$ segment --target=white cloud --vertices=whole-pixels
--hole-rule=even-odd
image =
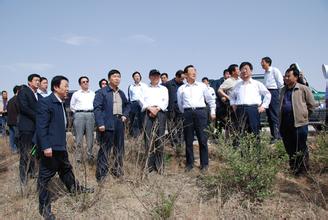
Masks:
[[[67,34],[60,37],[54,38],[54,39],[58,41],[69,45],[78,46],[86,44],[93,44],[98,42],[98,40],[96,38],[88,36],[75,35],[69,34]]]
[[[147,44],[154,44],[156,40],[151,37],[143,34],[135,34],[130,36],[123,40],[125,40],[126,41],[138,43]]]
[[[44,63],[23,62],[22,62],[17,63],[4,65],[0,65],[0,70],[8,72],[23,71],[37,71],[39,72],[48,70],[54,67],[52,64]]]

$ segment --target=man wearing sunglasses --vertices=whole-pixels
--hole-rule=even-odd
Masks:
[[[83,152],[85,152],[83,149],[83,135],[86,134],[87,152],[87,159],[90,164],[94,158],[92,150],[93,150],[94,132],[94,127],[95,121],[93,111],[93,101],[96,93],[89,89],[89,78],[86,76],[81,76],[78,81],[81,88],[77,91],[73,93],[70,103],[70,107],[74,115],[74,120],[73,125],[76,137],[75,139],[76,145],[76,152],[75,156],[78,163],[81,163],[84,157]]]

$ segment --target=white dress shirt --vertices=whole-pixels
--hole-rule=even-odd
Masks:
[[[43,97],[47,97],[49,95],[47,91],[45,92],[39,89],[37,89],[37,93],[38,93]]]
[[[272,67],[270,66],[268,70],[269,71],[265,71],[264,76],[264,85],[265,85],[267,89],[278,89],[282,88],[284,84],[283,80],[283,76],[278,68]]]
[[[94,92],[90,90],[84,91],[81,89],[73,93],[70,103],[70,108],[73,112],[78,111],[92,111],[93,109],[93,103],[95,95],[95,92]]]
[[[157,106],[163,111],[165,111],[167,109],[168,105],[168,91],[166,87],[159,84],[156,86],[148,85],[150,86],[145,87],[143,97],[139,102],[143,112],[144,111],[147,110],[145,109],[151,106]]]
[[[215,94],[214,92],[214,97],[211,93],[208,88],[204,83],[200,82],[195,82],[192,84],[187,83],[185,84],[180,86],[177,92],[177,100],[179,108],[179,110],[183,113],[185,108],[199,108],[206,107],[206,103],[209,105],[211,112],[212,115],[215,114],[215,110],[216,106],[215,101]]]
[[[135,83],[130,85],[128,89],[129,102],[130,101],[138,101],[142,99],[143,98],[143,94],[145,94],[144,90],[145,90],[146,87],[147,89],[147,85],[145,83],[141,82],[138,83],[140,84],[135,84]]]
[[[256,105],[260,106],[261,104],[264,108],[268,108],[269,105],[271,100],[271,95],[267,88],[260,82],[256,80],[251,79],[247,81],[241,81],[236,84],[234,88],[229,97],[230,99],[230,105]],[[264,97],[262,102],[262,96]]]

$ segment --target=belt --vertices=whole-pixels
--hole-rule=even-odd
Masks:
[[[269,89],[271,88],[268,88],[269,91],[274,90],[280,90],[278,88],[274,89],[274,88]]]
[[[93,112],[93,110],[76,110],[76,113],[82,112],[86,112],[84,113],[89,112]]]
[[[189,111],[202,110],[206,109],[206,107],[194,107],[192,108],[184,108],[184,111]]]
[[[237,107],[258,107],[260,106],[256,104],[250,105],[243,104],[241,105],[237,105]]]
[[[119,119],[121,119],[123,115],[119,114],[114,114],[113,116]]]

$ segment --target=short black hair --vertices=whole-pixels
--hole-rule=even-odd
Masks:
[[[86,76],[81,76],[78,80],[79,85],[81,85],[82,78],[83,80],[84,78],[88,80],[89,82],[89,78]]]
[[[236,64],[232,64],[228,67],[227,71],[228,70],[231,76],[232,74],[235,70],[237,67],[238,69],[238,65]]]
[[[270,67],[272,63],[272,59],[269,57],[264,57],[263,56],[262,60],[269,64]]]
[[[117,74],[121,75],[122,74],[118,71],[120,70],[114,69],[113,69],[109,71],[108,75],[108,79],[112,76],[110,75]]]
[[[20,85],[16,85],[13,89],[13,93],[16,94],[21,88],[21,86]]]
[[[228,69],[224,69],[223,73],[223,77],[227,71],[228,72],[230,71]]]
[[[182,70],[178,70],[175,74],[176,77],[181,78],[182,74],[184,74],[184,71]]]
[[[161,78],[164,74],[168,79],[168,74],[164,72],[165,73],[160,74],[160,76]]]
[[[194,66],[192,65],[187,65],[184,69],[184,73],[187,73],[189,68],[194,68]]]
[[[134,77],[137,73],[140,77],[141,80],[142,78],[142,77],[140,73],[141,72],[136,71],[132,74],[132,78],[134,78]]]
[[[202,83],[204,80],[209,81],[208,77],[203,77],[202,79]]]
[[[102,88],[102,82],[105,81],[106,83],[106,85],[108,85],[108,81],[104,78],[100,80],[99,83],[99,87]]]
[[[41,77],[40,79],[40,83],[45,80],[47,81],[49,80],[45,77]]]
[[[1,94],[6,93],[8,92],[4,90],[1,92]]]
[[[241,63],[239,68],[241,69],[245,66],[248,65],[251,71],[253,70],[253,67],[251,63],[249,62],[243,62]]]
[[[154,75],[159,75],[160,76],[161,75],[159,70],[155,69],[152,69],[151,71],[150,69],[149,76]]]
[[[30,83],[33,79],[33,78],[37,77],[37,78],[41,79],[41,76],[37,74],[31,74],[28,76],[28,80]]]
[[[53,89],[56,87],[60,87],[61,82],[62,80],[66,80],[68,83],[69,81],[66,77],[61,75],[56,75],[58,76],[53,77],[51,81],[51,90],[52,92],[56,91]]]

